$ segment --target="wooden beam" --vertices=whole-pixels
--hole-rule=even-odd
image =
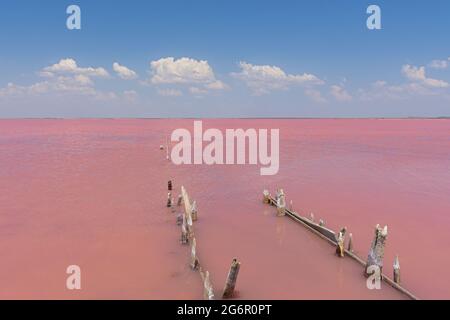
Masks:
[[[228,299],[233,297],[237,280],[240,268],[240,263],[235,257],[232,262],[228,275],[223,293],[223,299]]]

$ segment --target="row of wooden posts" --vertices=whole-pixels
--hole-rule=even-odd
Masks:
[[[324,221],[320,219],[317,224],[312,213],[309,218],[301,216],[294,210],[292,200],[288,209],[286,205],[286,197],[283,189],[278,189],[275,197],[272,197],[268,190],[263,190],[263,202],[277,207],[277,216],[288,216],[300,223],[308,229],[329,242],[336,246],[336,253],[338,257],[345,257],[346,255],[352,258],[365,267],[364,275],[369,276],[373,276],[376,268],[378,268],[378,279],[384,281],[396,289],[410,298],[415,300],[418,298],[400,285],[400,265],[398,255],[395,258],[393,266],[393,280],[382,273],[383,267],[384,250],[388,233],[386,225],[383,229],[378,224],[375,228],[375,234],[369,252],[368,257],[366,261],[357,256],[353,249],[354,245],[352,232],[349,235],[349,239],[345,247],[345,237],[348,229],[344,227],[337,233],[326,227]]]
[[[203,295],[205,300],[214,300],[215,298],[214,290],[211,282],[209,272],[203,269],[197,254],[197,243],[194,232],[194,222],[198,220],[198,213],[196,201],[191,202],[188,194],[186,190],[182,185],[181,192],[178,196],[176,204],[173,195],[173,185],[172,181],[168,181],[168,190],[167,207],[170,208],[173,213],[177,212],[177,208],[182,208],[182,213],[178,213],[176,216],[176,222],[181,228],[181,237],[180,242],[184,245],[190,245],[190,266],[192,270],[199,271],[203,284]],[[232,262],[222,294],[223,299],[233,298],[235,295],[235,289],[240,267],[240,262],[235,258]]]

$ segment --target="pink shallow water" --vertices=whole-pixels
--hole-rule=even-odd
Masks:
[[[85,299],[202,299],[201,277],[188,268],[188,248],[178,244],[179,228],[165,206],[167,179],[173,179],[177,191],[182,183],[198,203],[200,217],[195,227],[199,256],[202,264],[211,274],[211,279],[218,295],[222,289],[231,259],[237,255],[242,264],[238,285],[240,299],[401,299],[405,297],[385,285],[380,291],[366,289],[361,267],[350,259],[337,259],[330,245],[287,218],[275,218],[273,209],[261,203],[262,190],[283,187],[295,208],[303,214],[312,212],[334,230],[344,225],[353,233],[357,253],[365,259],[376,223],[390,226],[385,259],[385,273],[391,274],[394,255],[400,255],[403,285],[421,298],[450,298],[450,197],[450,120],[204,120],[204,128],[279,128],[281,154],[279,175],[261,177],[257,166],[175,166],[165,160],[165,154],[158,146],[165,143],[165,135],[180,127],[192,128],[193,120],[0,120],[0,298]],[[66,267],[74,263],[82,268],[82,291],[66,290]]]

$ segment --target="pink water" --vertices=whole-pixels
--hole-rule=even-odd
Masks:
[[[239,299],[401,299],[405,298],[385,284],[381,291],[367,289],[361,267],[349,258],[338,259],[330,245],[287,218],[275,218],[274,209],[261,204],[261,190],[283,187],[295,208],[303,214],[314,212],[316,218],[323,218],[330,228],[337,229],[345,225],[353,233],[356,252],[362,257],[366,257],[376,223],[388,224],[389,232],[385,260],[385,273],[391,274],[394,255],[399,254],[404,286],[421,298],[450,298],[450,120],[204,120],[204,127],[227,128],[280,128],[281,165],[279,175],[262,177],[256,166],[175,166],[169,163],[158,146],[165,143],[165,135],[180,127],[192,128],[193,120],[0,120],[0,298],[83,299],[202,299],[201,277],[188,268],[188,248],[179,244],[179,231],[173,214],[165,208],[167,180],[173,178],[176,190],[183,184],[199,205],[199,220],[195,227],[199,256],[202,264],[211,274],[211,279],[218,296],[222,289],[232,258],[236,256],[242,263],[238,283]],[[73,264],[80,265],[82,272],[82,291],[66,290],[66,267]]]

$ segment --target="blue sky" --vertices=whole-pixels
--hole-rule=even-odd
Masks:
[[[371,117],[450,116],[450,2],[445,0],[419,1],[346,1],[342,0],[288,1],[223,0],[137,1],[77,1],[45,0],[39,1],[5,0],[1,2],[0,21],[0,117],[333,117]],[[368,30],[366,26],[366,9],[371,3],[381,7],[382,30]],[[66,8],[73,3],[81,8],[82,30],[68,30],[66,26]]]

